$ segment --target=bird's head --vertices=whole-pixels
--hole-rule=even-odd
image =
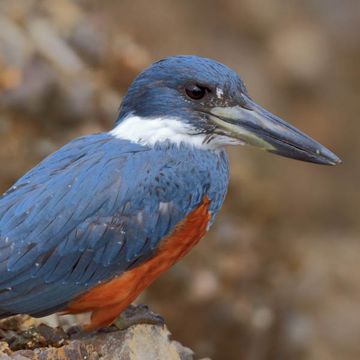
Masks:
[[[175,56],[158,61],[142,72],[133,82],[123,100],[118,119],[112,132],[116,136],[147,145],[152,145],[162,141],[185,142],[201,148],[215,149],[230,144],[249,144],[270,152],[292,158],[316,163],[334,165],[340,162],[339,158],[323,146],[283,120],[264,109],[253,101],[248,94],[244,84],[238,74],[226,66],[213,60],[196,56]]]

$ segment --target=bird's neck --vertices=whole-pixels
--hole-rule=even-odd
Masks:
[[[189,125],[178,119],[169,117],[169,118],[158,117],[154,118],[145,118],[131,114],[126,117],[113,128],[110,132],[111,135],[117,138],[127,140],[139,144],[147,146],[153,146],[158,143],[167,142],[173,143],[178,145],[183,144],[206,150],[215,150],[221,148],[216,144],[207,142],[207,138],[206,134],[196,133],[194,129]]]

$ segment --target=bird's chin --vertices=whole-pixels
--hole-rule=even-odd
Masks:
[[[221,147],[229,145],[247,145],[245,144],[247,143],[240,139],[234,137],[224,131],[218,131],[220,132],[216,132],[210,136],[208,140],[206,140],[208,144],[210,144],[214,147]]]

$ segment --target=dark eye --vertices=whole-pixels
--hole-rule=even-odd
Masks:
[[[198,85],[192,84],[193,85],[188,85],[185,89],[187,96],[189,96],[191,99],[198,100],[203,98],[208,90],[204,87]]]

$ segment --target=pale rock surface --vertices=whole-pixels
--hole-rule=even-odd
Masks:
[[[33,360],[37,359],[46,360],[95,360],[99,359],[110,360],[195,360],[193,351],[170,338],[170,333],[166,326],[143,324],[132,326],[125,330],[105,330],[92,333],[65,331],[60,327],[55,328],[44,324],[38,325],[30,318],[26,316],[19,316],[8,320],[3,320],[0,324],[0,360]]]

